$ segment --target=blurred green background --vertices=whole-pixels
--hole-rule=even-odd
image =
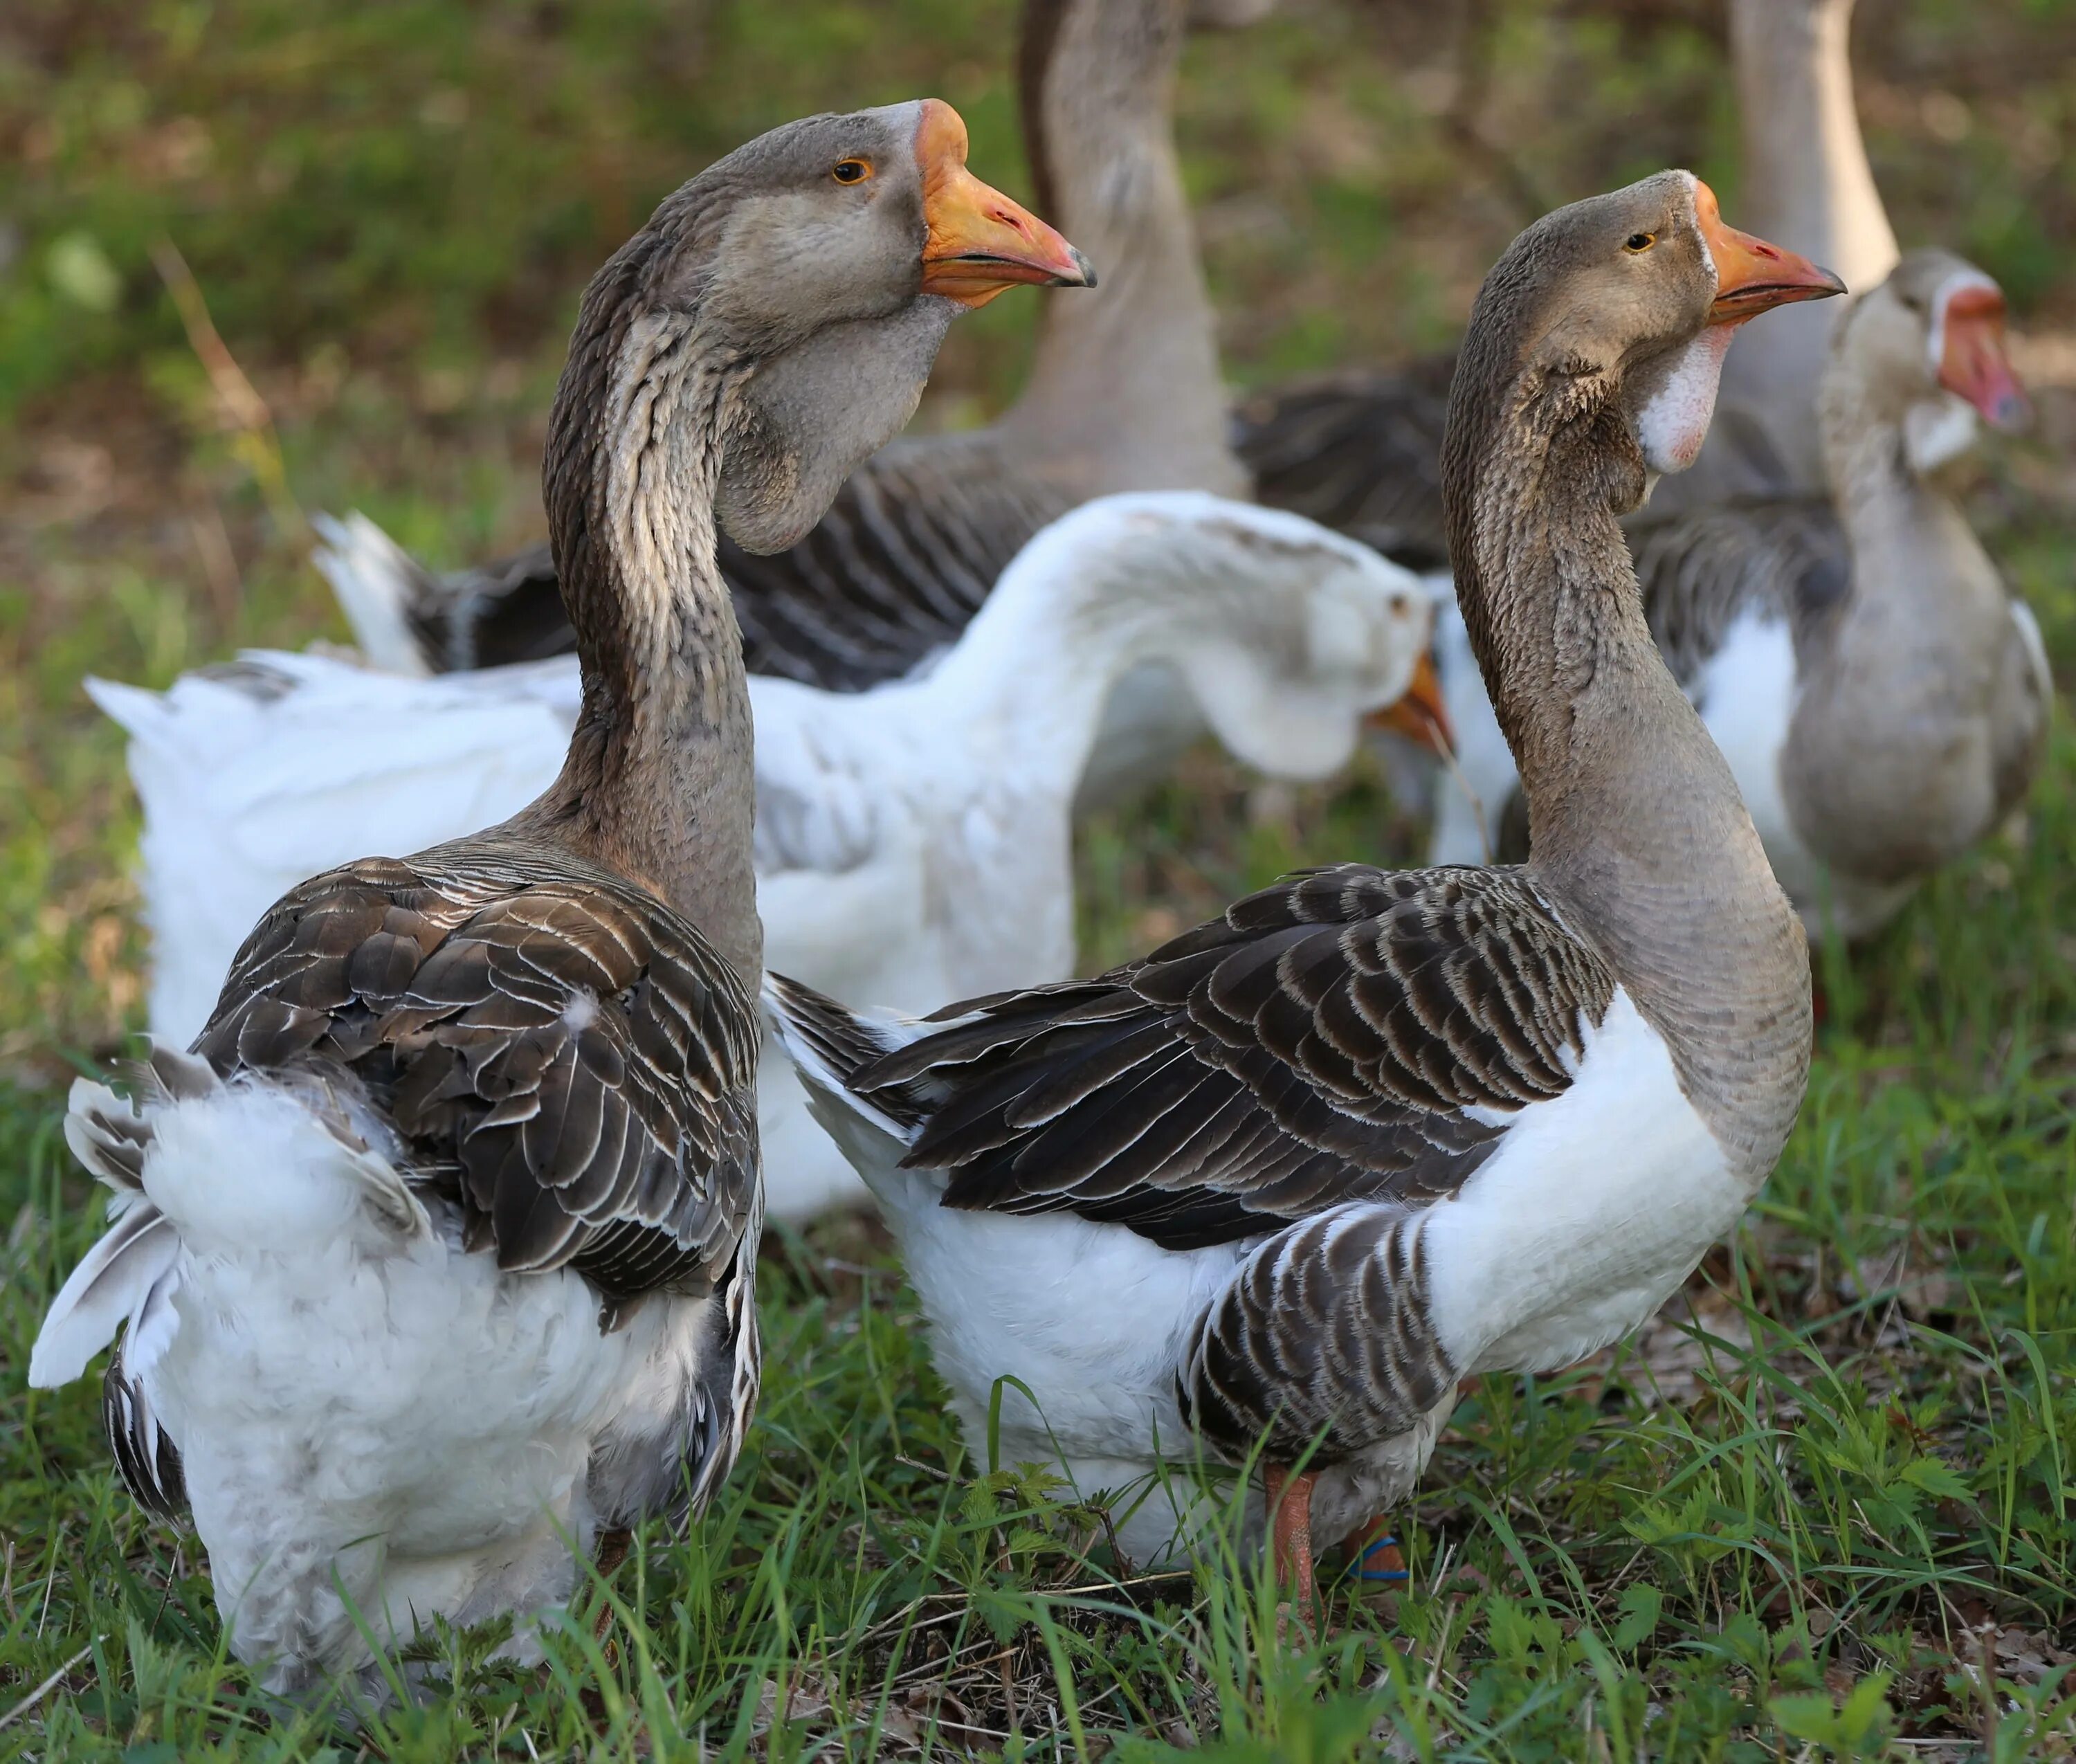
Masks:
[[[401,0],[326,7],[298,0],[6,0],[0,15],[0,1073],[48,1079],[57,1051],[104,1045],[141,1010],[128,865],[135,834],[116,739],[78,690],[83,671],[156,683],[245,644],[344,636],[305,554],[302,508],[362,507],[435,561],[457,562],[538,535],[537,448],[567,326],[585,277],[664,193],[714,155],[793,114],[936,92],[967,115],[982,174],[1025,195],[1008,73],[1017,20],[1011,0]],[[1718,1],[1290,0],[1263,25],[1194,40],[1185,68],[1179,128],[1232,379],[1249,384],[1342,361],[1391,360],[1449,342],[1485,264],[1533,211],[1673,162],[1694,166],[1736,207],[1736,137]],[[2076,377],[2076,7],[2060,0],[1862,0],[1855,33],[1858,91],[1877,173],[1904,242],[1941,241],[1972,255],[2006,285],[2043,409],[2041,435],[1999,465],[1985,521],[2072,508],[2069,383]],[[1016,297],[954,329],[922,421],[945,425],[983,421],[1018,385],[1039,297]],[[197,296],[255,395],[196,347]]]
[[[1802,1123],[1759,1207],[1635,1349],[1549,1380],[1485,1380],[1458,1413],[1407,1530],[1418,1586],[1369,1655],[1341,1643],[1324,1704],[1317,1655],[1221,1654],[1235,1628],[1212,1595],[1138,1626],[1076,1617],[1071,1672],[1036,1641],[1034,1589],[1082,1584],[1082,1567],[1044,1542],[998,1557],[998,1518],[1027,1496],[996,1477],[969,1488],[911,1305],[859,1226],[767,1237],[763,1415],[717,1516],[687,1545],[651,1547],[609,1745],[595,1745],[571,1680],[500,1679],[369,1741],[397,1760],[534,1756],[691,1756],[733,1722],[737,1754],[795,1755],[750,1735],[774,1671],[826,1691],[849,1756],[868,1716],[903,1757],[952,1670],[881,1620],[950,1592],[999,1629],[956,1693],[1013,1728],[1074,1679],[1127,1762],[1173,1756],[1145,1736],[1224,1737],[1223,1760],[1377,1756],[1372,1727],[1394,1707],[1405,1757],[1914,1758],[2068,1758],[2076,1726],[2074,1344],[2076,1341],[2076,953],[2066,881],[2076,863],[2076,738],[2064,716],[2047,775],[2012,829],[1934,881],[1874,948],[1821,964],[1829,1011]],[[346,637],[308,555],[305,510],[363,508],[435,562],[460,562],[537,538],[543,419],[581,285],[666,190],[745,137],[799,113],[937,93],[965,114],[980,174],[1025,197],[1011,93],[1012,0],[0,0],[0,1190],[10,1222],[0,1280],[0,1757],[309,1757],[308,1734],[265,1725],[218,1648],[191,1549],[112,1488],[93,1391],[25,1393],[17,1376],[47,1293],[86,1244],[95,1210],[59,1135],[57,1081],[143,1021],[135,816],[118,735],[83,695],[86,672],[156,685],[243,646]],[[1694,167],[1741,213],[1721,0],[1289,0],[1263,25],[1191,44],[1178,127],[1231,379],[1248,386],[1342,362],[1392,362],[1451,342],[1485,265],[1534,212],[1671,163]],[[2064,683],[2076,661],[2076,0],[1859,0],[1855,81],[1875,170],[1903,242],[1948,244],[2003,281],[2036,431],[1986,449],[1969,492],[1971,518],[2038,614]],[[1153,799],[1082,828],[1077,874],[1085,961],[1135,953],[1297,862],[1414,857],[1420,836],[1369,769],[1311,791],[1254,781],[1205,746]],[[953,327],[920,421],[982,422],[1017,388],[1041,297],[1019,291]],[[1016,1629],[1017,1684],[991,1650]]]

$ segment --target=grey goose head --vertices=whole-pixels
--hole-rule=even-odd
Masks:
[[[1638,464],[1648,473],[1684,470],[1698,452],[1711,416],[1722,357],[1736,327],[1775,306],[1842,293],[1840,279],[1804,258],[1727,226],[1709,187],[1686,171],[1669,171],[1549,213],[1520,235],[1489,273],[1477,297],[1453,389],[1443,470],[1465,487],[1497,423],[1522,393],[1554,403],[1548,413],[1559,421],[1612,406],[1621,413]],[[1468,497],[1458,497],[1459,517],[1471,515]],[[1452,531],[1452,549],[1468,538]],[[1642,494],[1640,473],[1630,503]]]
[[[1092,285],[1090,267],[1058,233],[967,172],[965,126],[951,106],[928,98],[874,110],[808,118],[770,131],[716,161],[663,201],[646,226],[596,276],[584,297],[551,425],[550,451],[669,446],[673,425],[703,425],[702,444],[720,453],[715,511],[731,536],[753,551],[782,550],[812,526],[849,471],[897,433],[912,413],[949,322],[1015,284]]]
[[[1886,280],[1853,301],[1833,335],[1825,383],[1842,379],[1868,419],[1903,427],[1912,469],[1926,475],[1973,446],[1979,421],[2008,433],[2024,427],[2030,409],[2005,347],[2006,300],[1996,281],[1975,266],[1948,251],[1924,247],[1905,254]]]

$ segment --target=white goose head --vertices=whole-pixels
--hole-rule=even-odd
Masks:
[[[1244,762],[1282,777],[1322,776],[1348,759],[1365,714],[1397,702],[1411,687],[1431,637],[1432,604],[1418,578],[1362,545],[1299,517],[1195,492],[1133,493],[1097,499],[1053,525],[1027,550],[1034,567],[1070,570],[1082,579],[1079,624],[1090,636],[1107,629],[1120,661],[1160,659],[1177,670],[1217,737]]]

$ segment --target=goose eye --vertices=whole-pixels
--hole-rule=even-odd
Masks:
[[[844,185],[855,185],[864,181],[871,175],[872,168],[869,161],[853,156],[838,162],[832,169],[831,176],[837,183]]]
[[[1624,242],[1624,250],[1632,254],[1639,254],[1649,249],[1655,243],[1655,236],[1653,233],[1639,231],[1633,234]]]

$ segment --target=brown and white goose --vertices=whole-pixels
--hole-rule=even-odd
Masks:
[[[1003,570],[1035,533],[1069,508],[1099,494],[1152,489],[1195,489],[1244,496],[1248,476],[1227,446],[1215,331],[1172,136],[1173,93],[1188,23],[1244,22],[1181,0],[1027,0],[1017,66],[1023,122],[1040,208],[1086,248],[1103,277],[1101,289],[1048,302],[1026,391],[994,426],[978,432],[900,439],[853,475],[820,523],[794,547],[762,558],[722,540],[720,567],[733,591],[750,670],[853,691],[905,675],[956,641]],[[546,548],[442,579],[421,570],[364,520],[324,526],[330,546],[319,555],[373,664],[397,671],[442,671],[536,658],[567,649],[569,639]],[[1164,708],[1186,716],[1179,693]]]
[[[2007,429],[2023,422],[2026,406],[2003,350],[2004,299],[1991,278],[1950,253],[1916,250],[1838,319],[1815,404],[1828,488],[1823,496],[1750,498],[1675,513],[1648,511],[1627,524],[1650,625],[1674,672],[1729,760],[1775,870],[1813,936],[1865,937],[1889,921],[1922,878],[1993,832],[2024,799],[2043,762],[2053,695],[2046,657],[2032,612],[2009,591],[1945,483],[1940,468],[1974,443],[1978,421]],[[1517,782],[1474,678],[1444,666],[1465,791],[1443,796],[1433,856],[1440,863],[1518,856],[1519,819],[1505,811]]]
[[[585,1552],[609,1559],[645,1517],[700,1509],[735,1460],[758,1388],[754,1274],[762,1204],[755,1103],[761,933],[753,894],[751,715],[731,601],[714,563],[717,521],[747,546],[784,546],[818,517],[845,475],[909,417],[949,320],[1007,286],[1077,275],[1066,242],[966,172],[965,126],[949,106],[928,101],[793,123],[731,153],[669,197],[588,288],[552,415],[543,480],[557,562],[583,660],[583,704],[563,771],[542,797],[498,827],[405,858],[367,858],[301,884],[265,913],[233,963],[214,1013],[187,1055],[161,1048],[134,1077],[131,1098],[83,1080],[73,1094],[67,1139],[114,1193],[110,1229],[58,1294],[34,1347],[31,1383],[64,1384],[127,1322],[105,1384],[110,1433],[124,1478],[149,1506],[192,1511],[235,1653],[288,1691],[363,1666],[375,1641],[517,1613],[521,1620],[571,1594]]]
[[[974,1438],[999,1390],[1002,1451],[1010,1459],[1064,1459],[1083,1494],[1137,1492],[1197,1441],[1233,1463],[1260,1450],[1277,1569],[1306,1582],[1313,1528],[1335,1536],[1408,1493],[1468,1374],[1565,1366],[1648,1317],[1741,1213],[1772,1167],[1800,1102],[1812,1036],[1807,947],[1723,762],[1653,644],[1620,525],[1654,471],[1678,469],[1698,450],[1729,329],[1771,305],[1839,292],[1828,272],[1724,226],[1707,186],[1676,171],[1555,212],[1526,230],[1485,279],[1452,389],[1443,481],[1463,608],[1526,787],[1535,846],[1521,868],[1389,872],[1351,864],[1287,879],[1148,956],[1101,977],[952,1006],[926,1022],[862,1016],[774,976],[766,997],[825,1122],[882,1202],[932,1323],[936,1361]],[[1127,1553],[1157,1554],[1190,1528],[1158,1484],[1119,1516]]]

